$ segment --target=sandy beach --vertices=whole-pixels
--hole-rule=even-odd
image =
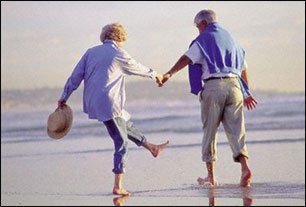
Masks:
[[[253,205],[273,206],[292,205],[305,205],[305,130],[263,130],[261,131],[248,131],[248,146],[250,154],[249,162],[254,174],[250,188],[239,188],[240,166],[232,161],[230,148],[227,143],[224,133],[219,133],[218,158],[216,165],[216,175],[220,185],[215,188],[200,186],[195,181],[200,176],[205,176],[205,168],[200,158],[201,142],[201,133],[187,134],[161,133],[147,134],[149,140],[156,143],[169,139],[171,144],[158,158],[154,158],[143,148],[139,148],[130,142],[126,176],[125,174],[124,186],[134,194],[130,197],[120,198],[111,194],[113,182],[112,165],[113,145],[110,139],[85,137],[75,140],[69,136],[61,140],[52,140],[46,136],[46,141],[37,142],[9,143],[1,143],[1,205],[132,205],[148,205],[152,206],[167,205],[173,206],[178,205],[192,206],[197,205],[228,205],[232,206]],[[265,141],[274,136],[278,136],[280,141],[273,143]],[[293,142],[288,142],[288,137],[293,138]]]

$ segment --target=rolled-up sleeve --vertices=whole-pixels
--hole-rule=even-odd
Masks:
[[[74,69],[71,75],[66,82],[63,92],[60,99],[61,100],[67,101],[73,91],[77,89],[84,78],[86,63],[87,56],[88,54],[88,50],[82,57]]]
[[[245,58],[244,61],[243,65],[242,70],[246,70],[248,67],[248,65]]]
[[[119,63],[121,67],[124,74],[129,75],[135,75],[144,77],[148,77],[154,80],[157,74],[157,72],[156,71],[145,66],[139,63],[134,59],[130,56],[128,52],[122,49],[120,49],[117,56],[116,55],[116,59]]]
[[[203,57],[202,53],[199,47],[196,42],[192,44],[190,48],[186,51],[184,55],[188,57],[192,62],[192,64],[198,64],[202,62],[200,61],[204,58]]]

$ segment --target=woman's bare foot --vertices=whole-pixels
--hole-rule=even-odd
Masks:
[[[169,141],[168,141],[164,143],[159,145],[153,145],[150,151],[152,153],[153,157],[157,157],[169,143]]]
[[[131,193],[127,191],[122,188],[113,188],[113,194],[115,195],[130,196],[131,194]]]
[[[205,185],[209,184],[211,187],[215,187],[219,184],[218,183],[216,180],[212,179],[209,177],[203,178],[199,177],[197,180],[198,184],[201,185]]]
[[[242,187],[248,187],[250,186],[250,182],[252,175],[250,170],[246,170],[242,172],[241,180],[240,185]]]

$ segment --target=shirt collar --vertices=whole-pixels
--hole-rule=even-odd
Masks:
[[[103,41],[103,44],[113,44],[117,47],[119,47],[119,45],[115,42],[117,41],[107,39]]]

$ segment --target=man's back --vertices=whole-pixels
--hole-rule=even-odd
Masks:
[[[228,32],[221,27],[220,27],[218,23],[210,23],[205,30],[205,31],[200,34],[196,39],[202,51],[210,72],[212,74],[221,72],[222,73],[229,73],[231,72],[235,74],[240,75],[243,68],[244,62],[245,54],[244,50],[240,47]]]

